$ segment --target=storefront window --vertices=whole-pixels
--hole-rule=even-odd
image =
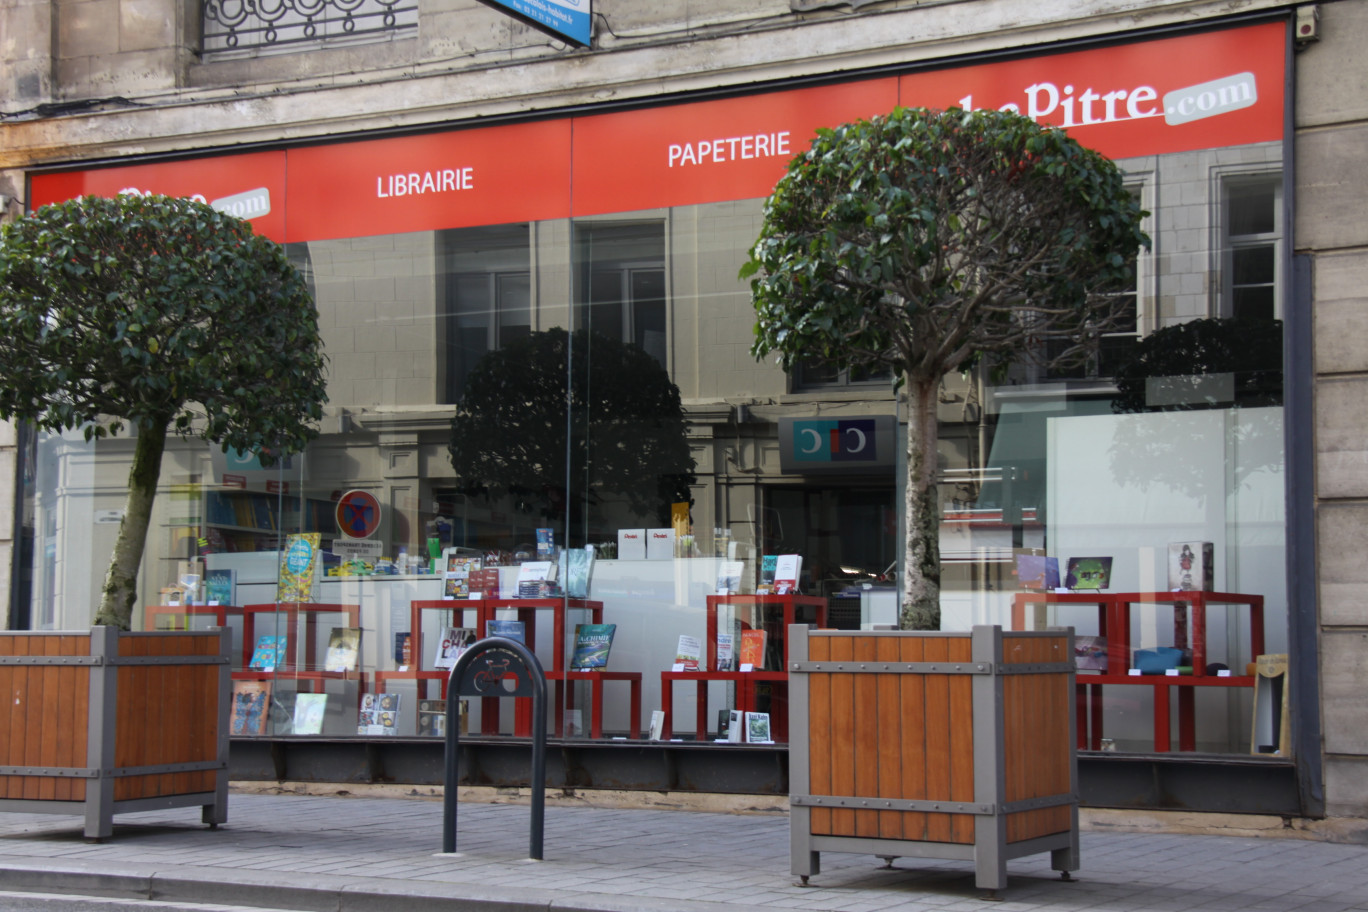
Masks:
[[[227,623],[236,631],[236,682],[269,707],[242,735],[435,736],[452,651],[503,621],[529,642],[554,678],[553,732],[562,737],[645,737],[666,709],[669,737],[704,740],[728,736],[720,711],[769,712],[783,741],[785,621],[851,628],[897,623],[904,406],[887,374],[835,372],[816,355],[792,376],[749,355],[755,314],[739,270],[760,230],[765,194],[811,127],[915,103],[1008,104],[1016,96],[989,97],[995,64],[973,69],[975,94],[935,72],[580,118],[413,137],[288,150],[251,177],[276,168],[294,236],[271,224],[312,281],[329,365],[329,402],[318,440],[281,466],[185,440],[169,448],[142,578],[145,627]],[[1082,51],[1030,62],[1028,102],[1118,159],[1149,210],[1154,249],[1141,258],[1127,296],[1133,321],[1078,367],[1048,372],[1029,357],[993,373],[969,364],[940,388],[943,627],[1073,625],[1083,641],[1084,750],[1249,752],[1250,686],[1245,670],[1257,652],[1286,652],[1280,299],[1282,102],[1274,90],[1221,115],[1219,138],[1158,109],[1164,55],[1198,65],[1209,55],[1169,37],[1128,55]],[[33,626],[84,625],[113,536],[131,443],[42,436],[31,460]],[[527,731],[523,710],[472,699],[464,724],[472,735],[509,736]],[[371,173],[372,162],[425,161],[449,139],[477,164],[435,175]],[[307,183],[314,172],[369,188],[365,212],[323,209]],[[298,534],[318,536],[303,598],[280,596]],[[841,461],[819,445],[845,429],[878,450],[878,459]],[[1207,110],[1219,97],[1201,94],[1200,66],[1171,90],[1175,110]],[[1123,67],[1141,87],[1083,101],[1083,79],[1112,79]],[[544,169],[498,171],[511,148],[542,148]],[[570,671],[580,647],[601,657],[606,627],[613,629],[601,675]],[[1255,38],[1282,52],[1279,29],[1232,37],[1242,56]],[[112,187],[139,185],[135,168]],[[427,184],[455,196],[434,202]]]

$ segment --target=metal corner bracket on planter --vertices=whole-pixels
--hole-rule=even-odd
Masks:
[[[973,860],[977,887],[994,891],[1007,886],[1007,860],[1047,851],[1064,880],[1079,866],[1077,758],[1075,743],[1073,630],[1003,632],[1000,627],[977,626],[970,632],[830,631],[795,624],[789,628],[791,871],[805,883],[820,870],[820,852],[869,853],[890,862],[896,856]]]
[[[0,632],[0,722],[0,812],[83,815],[85,838],[99,840],[112,836],[114,814],[200,805],[203,822],[212,827],[227,821],[231,631],[225,628],[191,632],[126,632],[101,626],[80,631]]]

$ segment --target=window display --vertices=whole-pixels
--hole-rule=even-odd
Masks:
[[[1082,644],[1085,750],[1249,753],[1253,682],[1246,665],[1287,651],[1283,420],[1283,26],[1263,24],[1059,53],[617,111],[162,164],[197,181],[270,183],[273,208],[256,227],[286,242],[311,284],[328,361],[328,403],[317,440],[276,467],[180,438],[169,442],[142,575],[142,627],[233,627],[240,736],[439,738],[449,670],[472,639],[517,624],[556,688],[551,720],[562,738],[712,739],[720,710],[755,714],[751,741],[786,741],[785,626],[795,619],[848,630],[897,623],[906,396],[883,374],[828,370],[817,353],[789,373],[750,354],[756,315],[740,270],[760,232],[766,193],[816,129],[906,105],[1016,106],[1119,161],[1155,245],[1138,263],[1126,306],[1135,323],[1077,372],[1047,372],[1027,357],[1003,366],[966,362],[936,389],[942,629],[1075,627]],[[25,580],[38,629],[86,622],[61,611],[91,604],[114,533],[132,442],[41,434],[27,457],[35,547]],[[473,176],[457,207],[424,196],[374,198],[377,161],[395,176],[459,144]],[[154,186],[158,171],[134,164],[33,178],[33,198]],[[517,737],[528,729],[529,700],[479,697],[460,718],[476,737]],[[1198,89],[1235,62],[1259,88],[1249,105],[1209,106]],[[844,458],[852,429],[878,444],[877,458]],[[1149,671],[1156,650],[1178,650],[1173,668]],[[193,591],[181,579],[187,561],[203,569]],[[537,169],[519,164],[524,148],[540,149]],[[317,182],[372,191],[322,194]],[[595,644],[608,663],[586,661]]]

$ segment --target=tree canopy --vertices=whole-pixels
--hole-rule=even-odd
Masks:
[[[601,334],[557,328],[530,334],[484,356],[471,372],[452,427],[451,458],[461,492],[493,498],[509,496],[517,509],[556,517],[610,497],[621,500],[633,514],[668,520],[670,504],[689,501],[694,469],[679,392],[662,366],[644,350]]]
[[[840,368],[888,368],[909,391],[907,537],[903,600],[903,626],[934,629],[939,623],[936,388],[945,374],[981,362],[1001,367],[1023,356],[1053,367],[1087,356],[1099,334],[1115,328],[1127,318],[1127,302],[1115,293],[1132,281],[1135,252],[1149,243],[1140,226],[1143,214],[1115,165],[1062,132],[1006,111],[897,109],[887,115],[819,131],[809,150],[793,159],[764,207],[764,224],[741,275],[749,278],[757,317],[752,353],[758,358],[774,352],[785,369],[811,358]]]
[[[228,448],[260,451],[265,461],[301,449],[314,437],[325,400],[325,360],[318,337],[316,312],[305,282],[278,244],[253,233],[250,224],[194,201],[160,196],[122,195],[116,198],[84,197],[45,207],[0,229],[0,418],[25,420],[44,430],[61,431],[82,427],[87,439],[107,437],[132,428],[137,438],[129,482],[129,496],[95,622],[127,628],[136,594],[135,586],[167,433],[195,435]]]

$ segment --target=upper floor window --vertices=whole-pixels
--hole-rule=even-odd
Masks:
[[[307,42],[322,44],[381,39],[400,34],[416,34],[418,14],[417,0],[205,0],[203,5],[201,50],[209,54],[292,46]]]
[[[1225,184],[1222,201],[1221,288],[1220,316],[1248,319],[1273,320],[1282,317],[1278,291],[1279,260],[1282,241],[1281,222],[1281,181],[1273,175],[1247,178],[1231,179]]]
[[[665,269],[665,238],[663,221],[640,223],[583,223],[576,226],[578,269],[578,298],[581,306],[577,325],[639,347],[667,367],[667,287]]]
[[[890,369],[865,366],[847,369],[839,369],[829,363],[814,358],[804,360],[797,365],[792,374],[793,384],[795,391],[806,391],[850,387],[886,386],[892,381],[892,373]]]
[[[440,234],[444,326],[445,402],[457,402],[465,390],[466,378],[485,355],[533,332],[534,323],[529,226],[524,223],[449,230]]]

